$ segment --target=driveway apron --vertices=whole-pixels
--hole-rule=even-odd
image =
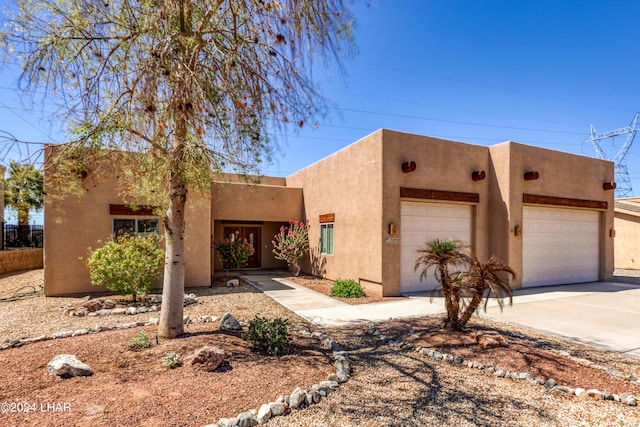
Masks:
[[[489,319],[516,324],[640,358],[640,286],[613,282],[597,282],[595,283],[577,284],[523,289],[514,291],[513,306],[506,305],[501,312],[495,300],[490,300],[486,314],[480,309],[480,315]],[[406,318],[445,313],[443,298],[431,298],[430,292],[409,294],[407,300],[357,305],[350,305],[313,291],[274,274],[252,274],[239,277],[278,302],[319,327],[334,327],[384,321],[394,318]]]

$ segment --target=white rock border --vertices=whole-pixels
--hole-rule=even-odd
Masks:
[[[112,326],[97,325],[92,328],[86,328],[75,330],[60,331],[49,334],[45,334],[32,338],[25,338],[18,340],[7,339],[0,346],[0,350],[19,347],[36,342],[96,333],[113,330],[129,329],[134,327],[153,326],[159,324],[159,318],[152,317],[146,322],[140,321]],[[220,319],[216,316],[200,316],[192,317],[185,315],[183,320],[185,324],[200,323],[213,323]]]
[[[375,336],[383,344],[407,350],[412,350],[430,358],[447,362],[465,367],[478,369],[498,377],[516,380],[526,380],[533,384],[541,385],[552,391],[557,390],[583,398],[589,397],[598,400],[604,400],[623,403],[629,406],[637,406],[640,399],[640,393],[634,394],[629,392],[618,395],[605,391],[560,385],[552,378],[545,379],[533,376],[526,372],[512,372],[497,366],[490,365],[471,360],[466,360],[461,357],[427,348],[389,339],[377,330],[376,324],[364,330],[366,334]],[[597,365],[586,359],[573,357],[567,351],[555,351],[560,355],[596,369],[600,369],[618,378],[640,385],[640,380],[632,376],[625,376],[618,371]]]
[[[326,333],[314,332],[302,329],[292,331],[318,339],[325,348],[332,350],[332,356],[336,372],[329,375],[326,380],[305,388],[297,387],[288,395],[279,397],[273,402],[262,404],[257,411],[255,409],[243,412],[232,418],[221,418],[215,423],[206,425],[205,427],[248,427],[267,423],[269,419],[278,416],[286,416],[293,410],[300,410],[318,403],[332,392],[338,390],[340,385],[348,381],[351,375],[350,359],[348,353],[337,343],[329,338]]]
[[[150,312],[159,312],[161,309],[162,295],[154,294],[150,301],[152,305],[134,305],[126,307],[118,307],[105,309],[101,309],[92,312],[85,309],[77,308],[70,308],[68,303],[62,310],[62,314],[71,317],[99,317],[113,315],[135,315]],[[198,303],[197,295],[193,293],[183,295],[183,303],[185,307],[191,305]],[[106,301],[114,302],[112,300],[106,299]],[[99,300],[103,298],[98,298]]]

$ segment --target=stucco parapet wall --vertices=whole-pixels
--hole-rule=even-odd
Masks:
[[[43,268],[43,249],[26,249],[22,250],[0,251],[0,274],[23,270],[38,269]]]
[[[212,202],[211,211],[213,220],[240,220],[249,221],[258,220],[265,221],[286,222],[290,220],[303,220],[303,188],[296,188],[272,185],[253,185],[235,182],[237,183],[214,183],[212,190]]]
[[[634,205],[627,203],[616,201],[614,203],[614,210],[616,214],[619,213],[633,216],[640,217],[640,206]]]
[[[250,175],[246,175],[227,173],[228,174],[215,174],[213,181],[216,184],[220,184],[229,183],[227,184],[236,183],[250,185],[259,185],[278,186],[282,187],[286,186],[286,178],[282,177]]]

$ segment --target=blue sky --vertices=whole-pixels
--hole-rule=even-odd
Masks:
[[[640,65],[637,43],[640,38],[640,2],[625,0],[594,1],[504,0],[372,0],[372,7],[358,6],[354,9],[357,23],[356,36],[359,55],[344,63],[348,74],[344,79],[335,67],[317,69],[315,78],[327,97],[337,106],[316,128],[308,127],[288,132],[275,163],[264,168],[264,174],[285,176],[330,154],[382,127],[485,145],[490,145],[508,140],[595,157],[592,144],[583,144],[591,123],[600,133],[627,126],[640,108],[637,85]],[[33,106],[20,100],[13,70],[5,65],[0,74],[0,129],[24,140],[64,142],[60,123],[50,123],[43,115],[51,107]],[[640,136],[626,159],[635,195],[640,193]],[[603,150],[612,158],[625,140],[621,137],[602,141]]]

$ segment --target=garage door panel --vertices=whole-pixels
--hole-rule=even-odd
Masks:
[[[599,212],[593,211],[559,208],[536,207],[526,206],[523,213],[523,287],[540,286],[597,281],[599,274]]]
[[[401,202],[401,266],[401,292],[413,292],[434,289],[438,284],[430,270],[424,280],[420,282],[420,271],[414,271],[417,250],[424,247],[427,241],[437,238],[455,238],[469,244],[471,240],[471,206],[465,205],[419,202]]]

